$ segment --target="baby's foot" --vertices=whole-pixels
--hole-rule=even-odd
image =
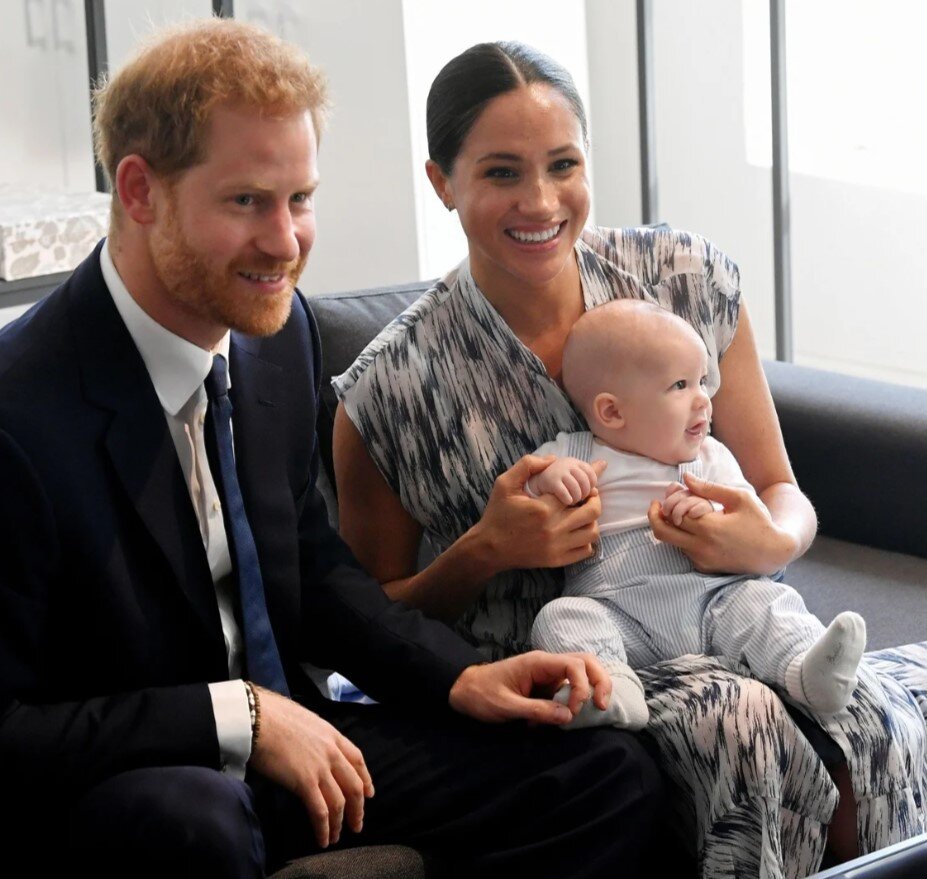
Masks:
[[[845,612],[838,615],[814,645],[792,661],[788,675],[799,684],[801,692],[793,692],[794,686],[789,688],[790,692],[797,700],[822,713],[834,713],[846,706],[857,683],[856,672],[866,644],[866,626],[862,617],[852,612]]]
[[[643,687],[639,679],[630,667],[623,663],[609,664],[606,669],[612,681],[612,690],[609,702],[605,709],[599,709],[590,698],[582,706],[578,714],[569,722],[563,725],[563,729],[579,729],[588,727],[609,725],[625,729],[636,730],[645,727],[649,718],[649,713],[645,699]],[[570,685],[564,684],[554,696],[554,700],[566,705],[569,701]]]

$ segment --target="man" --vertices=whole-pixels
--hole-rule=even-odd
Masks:
[[[314,484],[318,465],[314,436],[319,350],[312,315],[294,288],[313,242],[317,139],[325,111],[324,81],[296,50],[246,25],[214,19],[159,36],[96,95],[95,142],[114,191],[111,234],[53,295],[0,334],[0,747],[7,799],[20,807],[5,853],[19,851],[35,864],[57,856],[90,863],[96,874],[257,876],[288,858],[338,843],[346,826],[352,842],[408,842],[492,874],[520,866],[540,876],[599,875],[619,863],[632,875],[660,796],[657,772],[634,740],[610,730],[562,737],[556,730],[477,726],[470,720],[564,723],[589,696],[604,707],[609,683],[594,658],[534,653],[490,665],[444,627],[388,600],[332,532]],[[340,669],[382,705],[343,705],[324,701],[300,669],[301,661]],[[566,680],[577,694],[568,709],[531,692]]]

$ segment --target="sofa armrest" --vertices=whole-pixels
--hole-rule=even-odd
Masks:
[[[927,530],[924,526],[923,498],[927,490],[927,390],[906,387],[784,363],[768,361],[764,365],[797,481],[816,507],[822,534],[853,542],[927,558]]]

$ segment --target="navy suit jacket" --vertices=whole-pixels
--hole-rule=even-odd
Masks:
[[[207,683],[228,678],[226,656],[214,589],[193,508],[161,406],[139,354],[106,289],[99,266],[99,247],[58,290],[0,333],[0,758],[5,779],[33,789],[75,794],[120,771],[141,766],[178,765],[219,766],[219,751]],[[392,601],[361,569],[330,526],[315,483],[318,465],[315,436],[320,348],[313,318],[302,296],[295,294],[290,319],[277,335],[262,340],[233,334],[230,352],[236,454],[242,491],[258,549],[270,617],[292,693],[324,716],[326,705],[302,672],[300,661],[338,669],[378,700],[428,701],[445,705],[452,681],[480,656],[448,629]]]

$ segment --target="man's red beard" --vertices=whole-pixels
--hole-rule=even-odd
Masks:
[[[188,245],[182,231],[172,198],[163,229],[152,237],[151,252],[156,273],[173,301],[190,313],[209,322],[255,336],[269,336],[279,331],[289,316],[293,293],[306,261],[305,255],[290,263],[268,262],[260,257],[220,267],[212,266]],[[248,281],[240,277],[239,272],[262,275],[285,275],[288,282],[285,288],[277,294],[248,289]]]

